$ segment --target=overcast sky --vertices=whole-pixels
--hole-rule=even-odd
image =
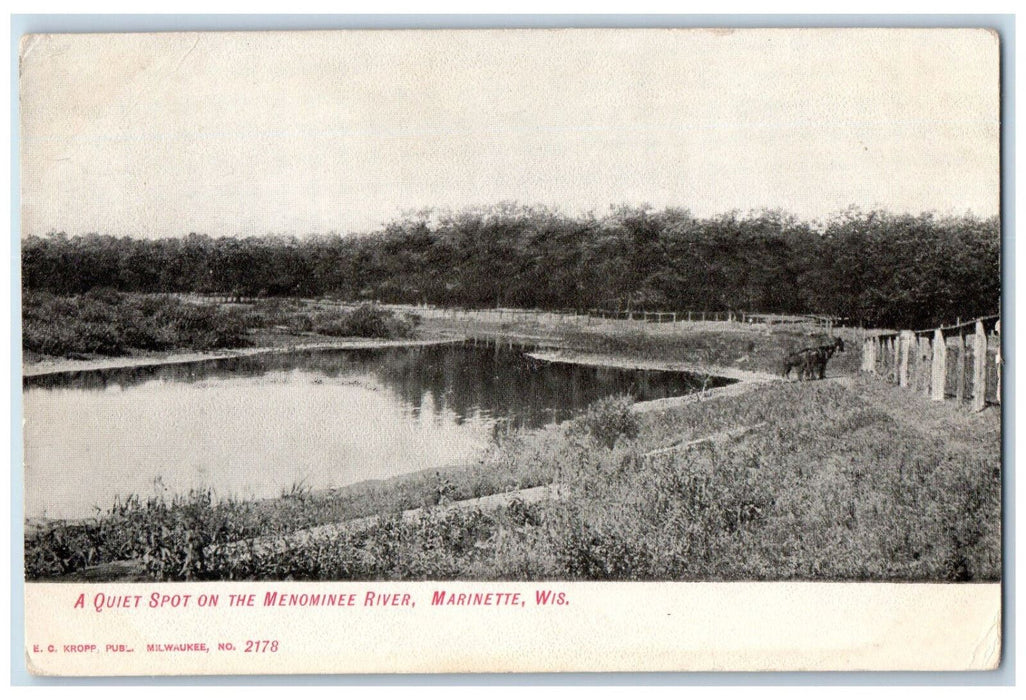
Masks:
[[[572,214],[625,203],[688,207],[696,215],[779,207],[806,219],[822,219],[851,205],[895,211],[996,214],[999,206],[999,90],[997,37],[980,30],[648,30],[411,31],[30,36],[22,46],[21,110],[23,236],[57,231],[142,236],[349,232],[373,229],[411,209],[485,205],[507,200],[554,206]]]

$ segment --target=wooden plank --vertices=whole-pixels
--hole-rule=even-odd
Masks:
[[[1001,318],[996,314],[994,315],[981,317],[972,321],[969,321],[962,323],[959,317],[955,325],[941,326],[939,329],[943,331],[959,329],[963,327],[974,327],[975,321],[987,321]],[[918,329],[913,332],[927,332],[935,329]]]
[[[932,346],[932,361],[931,368],[932,372],[931,383],[931,398],[935,401],[943,401],[945,397],[946,379],[946,345],[942,330],[935,330]]]
[[[751,425],[728,430],[717,433],[701,438],[685,442],[675,443],[669,446],[643,453],[642,457],[651,457],[689,448],[706,443],[719,443],[738,438],[748,433],[758,429],[766,425],[766,421]]]
[[[973,370],[973,393],[972,410],[981,411],[985,406],[986,378],[986,358],[987,340],[982,321],[977,321],[973,342],[974,365]]]

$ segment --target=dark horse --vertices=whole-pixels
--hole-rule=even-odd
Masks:
[[[783,361],[782,375],[784,379],[788,377],[792,369],[796,369],[800,380],[812,379],[816,378],[824,379],[826,364],[836,351],[844,351],[844,344],[841,338],[835,337],[830,344],[807,348],[788,354]]]

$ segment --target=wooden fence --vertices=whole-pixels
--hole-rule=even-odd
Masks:
[[[427,306],[407,307],[395,304],[395,307],[411,311],[429,317],[461,318],[466,317],[501,322],[530,322],[571,323],[581,325],[591,325],[609,320],[641,323],[676,324],[703,322],[714,322],[775,325],[782,324],[810,324],[825,328],[828,333],[839,319],[827,316],[774,314],[742,311],[707,311],[703,310],[661,311],[590,309],[561,309],[555,310],[508,308],[462,309],[447,307],[440,308]]]
[[[862,371],[883,377],[900,386],[929,396],[936,401],[952,398],[959,402],[969,401],[973,410],[980,411],[989,403],[1000,404],[1002,363],[999,316],[991,316],[939,328],[914,331],[910,330],[873,334],[863,340]]]
[[[656,311],[593,308],[587,309],[472,308],[440,307],[428,305],[391,304],[375,301],[345,301],[327,298],[310,298],[302,301],[320,306],[354,307],[364,303],[371,303],[402,311],[407,311],[431,318],[473,318],[479,320],[506,322],[530,322],[571,323],[581,325],[592,325],[603,320],[616,320],[643,323],[676,324],[680,323],[711,322],[775,325],[810,324],[824,329],[829,333],[834,325],[844,320],[837,317],[809,314],[785,314],[730,310],[709,311],[704,310]],[[261,299],[234,294],[214,293],[183,293],[176,296],[187,301],[214,303],[254,303]]]

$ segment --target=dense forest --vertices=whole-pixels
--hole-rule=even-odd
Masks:
[[[152,240],[104,235],[27,237],[21,244],[24,289],[70,296],[103,287],[128,292],[188,292],[264,296],[331,296],[344,299],[466,307],[593,308],[821,313],[844,317],[853,325],[917,328],[998,311],[1000,300],[1000,220],[848,210],[817,226],[776,211],[697,218],[685,210],[619,206],[605,216],[572,217],[543,208],[503,205],[442,215],[426,213],[399,220],[372,234],[348,236],[217,238],[200,234]]]

